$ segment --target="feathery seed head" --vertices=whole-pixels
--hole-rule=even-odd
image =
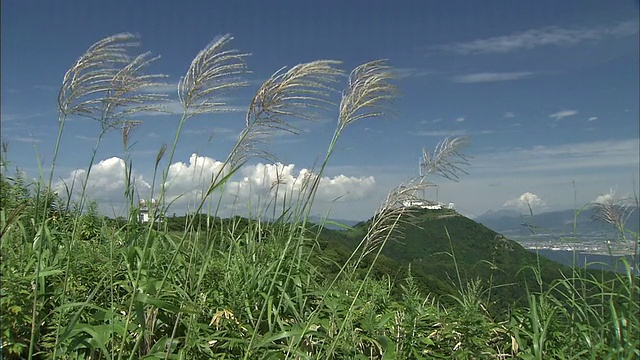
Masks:
[[[63,115],[77,114],[82,115],[90,115],[100,110],[104,94],[111,89],[111,82],[120,67],[130,61],[130,57],[127,52],[130,47],[138,46],[138,37],[129,33],[121,33],[103,39],[90,46],[87,50],[64,75],[58,98],[59,112]]]
[[[632,202],[627,198],[619,198],[615,196],[615,191],[611,190],[609,194],[603,195],[599,197],[599,200],[592,203],[592,207],[595,211],[593,216],[593,220],[599,220],[604,221],[612,225],[618,229],[623,229],[627,220],[631,214],[631,208]]]
[[[123,122],[122,129],[122,134],[123,144],[125,149],[127,148],[129,136],[132,130],[141,125],[142,123],[141,121],[133,120],[127,120]]]
[[[449,180],[458,181],[460,173],[465,174],[469,174],[462,168],[469,165],[469,156],[461,153],[461,149],[468,145],[468,138],[464,137],[457,137],[453,138],[446,138],[437,145],[432,155],[425,148],[423,151],[423,157],[421,165],[425,175],[435,173]]]
[[[104,131],[120,125],[134,114],[144,111],[154,111],[158,106],[153,104],[163,99],[165,95],[145,93],[145,89],[160,84],[156,81],[165,75],[146,75],[142,72],[148,65],[160,57],[149,58],[149,53],[132,56],[128,55],[128,50],[139,45],[137,36],[127,33],[111,36],[99,41],[90,47],[65,74],[58,98],[60,118],[70,115],[80,115],[99,120]]]
[[[145,75],[143,71],[150,63],[160,58],[159,56],[149,58],[150,53],[145,53],[137,56],[116,73],[111,82],[112,85],[103,102],[102,118],[100,120],[104,129],[106,129],[120,125],[124,122],[129,121],[124,119],[131,117],[138,113],[158,111],[162,108],[161,102],[166,99],[166,95],[146,92],[146,89],[164,85],[157,80],[167,77],[165,75],[157,74]],[[138,121],[136,126],[142,122]]]
[[[283,67],[275,73],[266,81],[262,85],[251,100],[246,117],[246,126],[241,133],[234,149],[230,155],[230,162],[233,167],[252,156],[256,156],[272,160],[273,156],[266,151],[259,149],[258,145],[264,142],[267,137],[277,131],[284,131],[296,134],[298,130],[283,118],[290,117],[311,120],[316,116],[313,110],[330,104],[329,95],[334,89],[332,84],[336,83],[343,72],[335,66],[341,62],[328,60],[319,60],[297,65],[285,72]]]
[[[165,154],[167,149],[167,145],[165,144],[163,144],[160,148],[157,154],[155,163],[155,167],[156,169],[161,160]]]
[[[364,245],[363,256],[375,251],[390,238],[398,238],[403,234],[397,224],[411,223],[418,209],[404,206],[407,201],[416,200],[418,192],[430,185],[425,182],[423,177],[417,177],[408,180],[399,185],[390,192],[373,218],[372,223],[364,239]]]
[[[391,67],[387,65],[385,60],[376,60],[365,63],[355,68],[350,74],[348,87],[343,92],[342,99],[340,104],[339,127],[341,129],[354,122],[362,119],[383,116],[383,109],[384,105],[396,97],[397,91],[396,87],[388,81],[395,78]]]
[[[186,74],[180,81],[178,85],[178,97],[188,117],[200,114],[218,111],[225,103],[216,99],[227,92],[247,85],[246,81],[240,80],[239,76],[247,73],[245,59],[249,54],[241,53],[234,49],[228,50],[227,45],[234,38],[227,34],[213,41],[194,58]]]

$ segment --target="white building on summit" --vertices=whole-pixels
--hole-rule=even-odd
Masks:
[[[150,217],[149,210],[156,212],[155,217],[156,215],[155,222],[162,222],[161,217],[158,213],[158,204],[155,199],[151,199],[150,206],[144,198],[139,201],[139,219],[140,223],[146,223],[150,221]]]
[[[428,201],[426,200],[419,199],[417,200],[409,200],[403,201],[403,206],[406,207],[417,207],[417,208],[433,210],[449,209],[453,210],[455,208],[455,204],[453,203],[444,204],[444,203]]]

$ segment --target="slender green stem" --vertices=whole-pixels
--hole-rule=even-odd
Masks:
[[[49,177],[47,184],[47,189],[51,188],[58,155],[63,133],[64,127],[66,120],[66,115],[59,114],[58,123],[58,132],[54,149]],[[37,307],[38,299],[37,286],[34,289],[34,296],[32,312],[32,325],[28,355],[28,359],[32,359],[35,343],[35,336],[37,320]],[[40,272],[42,256],[42,238],[41,240],[41,245],[38,249],[35,277],[36,283],[40,276]],[[40,231],[42,237],[44,234],[45,223],[44,219],[41,223]],[[57,348],[58,335],[56,335],[56,345],[54,349],[54,360]],[[46,217],[47,209],[43,207],[43,219]],[[60,325],[58,323],[58,331]]]

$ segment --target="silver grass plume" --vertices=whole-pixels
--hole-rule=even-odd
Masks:
[[[111,82],[112,85],[103,102],[102,117],[101,122],[104,129],[123,125],[129,122],[140,124],[139,120],[137,122],[129,119],[138,113],[159,111],[163,108],[162,103],[166,98],[165,94],[149,92],[146,90],[165,85],[159,81],[167,76],[162,74],[145,74],[144,71],[151,63],[159,59],[161,56],[150,57],[150,53],[148,52],[136,56],[128,63],[117,72]]]
[[[391,67],[387,65],[385,60],[375,60],[358,66],[350,73],[348,86],[343,92],[340,107],[338,133],[346,126],[356,121],[367,118],[378,117],[383,115],[383,106],[388,102],[395,98],[397,94],[397,88],[388,81],[395,78]]]
[[[387,65],[385,60],[375,60],[357,66],[349,75],[347,88],[343,90],[339,108],[338,123],[325,158],[317,175],[308,188],[307,197],[303,210],[310,212],[313,203],[325,168],[340,136],[346,126],[361,119],[379,117],[383,115],[385,105],[397,96],[397,88],[388,81],[395,78],[391,67]]]
[[[453,181],[458,181],[460,173],[465,174],[469,174],[462,168],[469,165],[469,156],[461,153],[461,149],[468,145],[468,139],[465,137],[457,137],[453,138],[446,138],[437,145],[432,155],[425,148],[423,151],[423,157],[421,167],[425,174],[436,174]]]
[[[599,201],[593,202],[591,206],[594,211],[593,220],[596,221],[603,221],[613,226],[624,234],[625,224],[632,212],[631,201],[627,198],[617,198],[614,191],[612,190],[606,195],[602,196],[603,200]]]
[[[269,79],[262,84],[252,99],[246,115],[246,126],[241,133],[234,149],[229,156],[232,169],[252,156],[256,156],[268,159],[274,159],[267,151],[258,148],[259,144],[263,143],[266,137],[277,131],[283,131],[296,134],[299,130],[283,119],[288,117],[312,120],[316,117],[316,113],[311,110],[325,107],[331,103],[329,99],[330,93],[336,90],[331,86],[337,82],[339,77],[344,75],[342,71],[335,67],[341,62],[329,60],[319,60],[297,65],[285,72],[283,68],[274,73]]]
[[[104,94],[110,90],[112,81],[120,66],[129,62],[128,48],[138,45],[137,39],[133,34],[121,33],[101,40],[89,47],[86,51],[65,74],[58,96],[58,105],[60,113],[64,115],[90,115],[96,113],[101,107]]]
[[[228,44],[234,38],[227,34],[213,41],[197,54],[190,65],[186,74],[178,84],[178,97],[187,117],[191,117],[200,114],[218,111],[226,104],[218,99],[226,92],[248,85],[246,81],[240,80],[240,76],[247,73],[245,59],[249,54],[242,53],[234,49],[227,49]]]
[[[384,200],[380,208],[374,216],[370,225],[368,231],[363,240],[364,246],[361,258],[373,252],[377,251],[379,247],[391,239],[397,239],[402,237],[402,233],[398,225],[402,223],[411,223],[418,209],[405,205],[414,200],[418,200],[417,193],[430,185],[425,182],[423,177],[416,177],[402,183],[391,191]]]
[[[169,167],[172,162],[184,122],[189,118],[197,115],[219,111],[226,104],[220,100],[220,96],[229,91],[245,86],[247,82],[240,79],[241,75],[247,73],[245,59],[249,54],[242,53],[234,49],[228,49],[228,45],[233,38],[228,33],[214,40],[198,53],[191,63],[186,73],[178,83],[178,99],[183,108],[183,111],[168,158],[168,165],[163,174],[161,197],[163,205]],[[217,187],[216,180],[219,176],[223,176],[226,168],[226,163],[221,172],[216,174],[210,185],[207,195]]]
[[[159,85],[157,80],[164,75],[142,75],[142,70],[159,57],[149,58],[149,53],[133,56],[128,55],[129,49],[139,46],[138,37],[129,33],[121,33],[102,39],[91,46],[74,64],[65,74],[58,96],[58,105],[61,122],[64,116],[77,115],[88,117],[100,121],[104,130],[120,125],[126,118],[140,111],[152,110],[156,108],[152,103],[163,99],[164,95],[143,93],[144,89]]]
[[[433,184],[427,181],[427,176],[433,173],[438,174],[448,179],[458,181],[460,173],[468,174],[462,167],[468,165],[468,157],[460,151],[468,143],[466,138],[446,138],[437,145],[431,157],[427,151],[423,150],[424,159],[422,165],[426,171],[421,172],[421,176],[413,178],[403,183],[391,191],[374,217],[364,240],[363,256],[375,251],[390,238],[400,238],[402,234],[397,225],[401,223],[410,223],[419,208],[409,206],[413,200],[418,200],[417,193]]]

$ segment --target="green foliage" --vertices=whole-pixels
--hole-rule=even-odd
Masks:
[[[456,261],[466,275],[459,284],[441,273],[427,274],[418,261],[408,264],[383,255],[375,263],[368,259],[350,274],[340,275],[337,283],[332,281],[350,254],[349,239],[360,227],[347,231],[332,231],[312,226],[301,233],[299,225],[246,219],[199,218],[209,225],[178,229],[175,234],[150,229],[124,230],[117,221],[103,221],[92,204],[84,214],[73,216],[98,228],[95,236],[71,243],[73,226],[56,226],[49,217],[42,244],[68,244],[56,252],[49,248],[42,255],[48,265],[34,279],[34,239],[23,228],[27,218],[17,219],[3,238],[2,326],[3,354],[10,358],[26,357],[31,333],[32,286],[36,286],[41,297],[35,308],[39,314],[46,314],[39,325],[34,353],[47,357],[55,350],[56,356],[112,358],[119,353],[141,357],[230,358],[283,356],[287,353],[303,358],[325,358],[330,347],[334,358],[496,358],[502,356],[537,359],[577,357],[608,358],[634,358],[638,348],[638,284],[635,278],[621,275],[596,278],[592,273],[576,274],[547,283],[541,294],[533,281],[525,306],[516,305],[514,297],[502,299],[513,302],[507,313],[489,312],[489,305],[495,299],[484,277],[469,278],[473,267],[466,268],[465,251],[454,248]],[[476,245],[476,249],[486,248],[498,259],[502,250],[513,255],[518,247],[508,240],[494,236],[486,239],[491,245]],[[35,195],[26,190],[4,188],[5,194],[21,194],[23,203],[35,204]],[[2,200],[19,206],[17,195]],[[70,260],[66,277],[62,273],[64,259]],[[450,231],[451,240],[464,233]],[[170,271],[171,254],[178,256]],[[443,266],[451,256],[444,256],[438,266]],[[366,276],[365,270],[370,266],[377,270]],[[431,281],[440,281],[442,285],[424,285]],[[185,245],[178,247],[182,237],[187,237]],[[482,233],[468,224],[464,228]],[[10,187],[19,186],[3,178]],[[188,223],[185,217],[176,223]]]

